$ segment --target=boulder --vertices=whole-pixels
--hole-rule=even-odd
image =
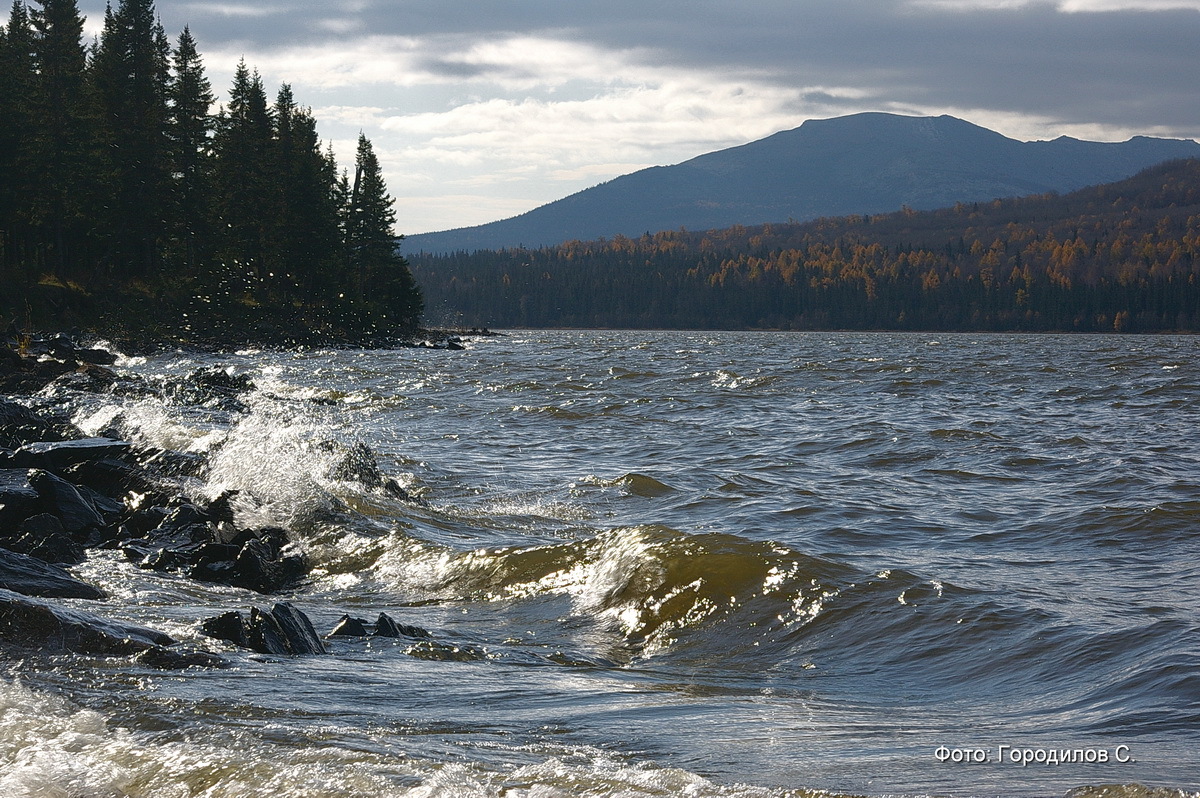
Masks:
[[[66,598],[101,599],[106,596],[99,588],[74,578],[65,569],[24,554],[0,548],[0,589],[31,596]]]
[[[366,627],[367,621],[363,619],[352,618],[350,615],[343,615],[333,630],[329,633],[329,637],[345,636],[356,637],[364,637],[368,635]]]
[[[167,635],[150,629],[112,621],[87,613],[54,606],[4,589],[0,589],[0,641],[27,649],[35,649],[48,653],[77,653],[108,656],[123,656],[148,650],[156,646],[171,646],[175,641]]]
[[[160,670],[179,670],[196,667],[201,668],[228,668],[230,663],[218,656],[201,650],[167,648],[160,646],[153,646],[143,651],[133,659],[140,664]]]
[[[239,611],[233,611],[201,622],[201,633],[265,654],[280,655],[315,655],[328,653],[306,615],[287,602],[274,604],[270,612],[251,607],[248,618]]]
[[[194,565],[189,575],[196,580],[222,583],[253,590],[260,593],[273,593],[297,582],[307,573],[307,563],[301,555],[283,553],[289,538],[284,530],[272,527],[255,530],[242,530],[227,543],[226,524],[216,524],[214,531],[214,540],[195,552]]]
[[[354,618],[349,615],[343,615],[335,627],[328,636],[364,637],[368,635],[397,638],[401,636],[422,639],[432,639],[432,634],[423,628],[397,623],[385,613],[380,613],[372,631],[368,631],[367,626],[369,622],[364,619]]]
[[[68,533],[76,534],[104,526],[105,521],[93,504],[84,497],[76,486],[49,472],[35,469],[29,472],[28,479],[37,492],[43,509],[59,518]]]
[[[59,474],[74,484],[86,486],[103,495],[112,498],[119,498],[132,491],[145,494],[156,489],[140,469],[121,459],[113,457],[106,457],[96,460],[88,460],[74,464],[62,470]]]
[[[402,624],[397,624],[392,618],[381,612],[376,622],[375,635],[386,637],[398,637],[402,636],[423,639],[431,639],[433,634],[420,627]]]
[[[229,412],[242,413],[248,412],[249,408],[238,398],[240,394],[253,390],[256,384],[245,374],[237,375],[230,369],[213,367],[199,369],[180,379],[170,379],[162,383],[161,395],[166,399],[184,404],[195,405]]]
[[[36,512],[40,499],[38,492],[30,480],[30,475],[27,469],[7,469],[0,469],[0,534],[7,530],[14,530],[21,520]]]
[[[61,521],[57,517],[47,513],[43,513],[28,517],[21,522],[15,534],[6,538],[0,537],[0,545],[13,551],[25,554],[48,563],[78,564],[84,560],[84,551],[81,545],[66,533]]]
[[[60,441],[74,436],[71,427],[44,418],[26,406],[0,398],[0,446],[12,449],[16,449],[26,444],[41,441]]]
[[[58,472],[70,466],[84,462],[119,457],[130,452],[131,443],[105,438],[85,438],[80,440],[60,441],[40,441],[26,444],[17,449],[12,456],[12,464],[17,467],[36,468]]]

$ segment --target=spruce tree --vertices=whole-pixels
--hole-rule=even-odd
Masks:
[[[251,72],[243,60],[238,65],[231,90],[228,108],[217,120],[214,147],[215,152],[214,201],[217,231],[217,259],[230,280],[229,289],[242,292],[242,301],[251,305],[261,300],[262,286],[268,275],[266,261],[270,224],[267,211],[274,204],[269,160],[272,147],[272,122],[260,75]]]
[[[163,28],[156,22],[153,0],[122,0],[114,13],[109,9],[100,43],[92,64],[93,81],[100,107],[101,129],[109,170],[107,184],[111,192],[105,229],[110,270],[145,276],[157,271],[166,234],[165,206],[168,195],[170,171],[167,136],[168,46]]]
[[[310,306],[309,317],[317,309],[324,310],[324,298],[339,251],[338,209],[335,194],[336,168],[322,152],[314,118],[309,110],[297,106],[289,86],[285,83],[280,89],[274,111],[275,129],[273,167],[277,186],[273,250],[276,274],[283,277],[275,282],[285,300]]]
[[[83,276],[91,255],[88,234],[93,226],[90,214],[95,205],[94,167],[97,154],[94,136],[94,108],[86,77],[86,58],[82,42],[83,22],[75,0],[36,0],[40,8],[31,9],[37,77],[31,104],[30,159],[39,177],[30,196],[31,223],[39,236],[39,260],[61,277]]]
[[[360,132],[356,154],[355,175],[351,190],[347,222],[347,250],[353,294],[364,325],[360,332],[387,333],[400,329],[411,329],[417,325],[422,309],[420,293],[409,271],[407,261],[396,251],[400,238],[394,232],[396,217],[393,198],[388,194],[379,163],[370,141]]]
[[[169,87],[168,146],[173,175],[169,206],[169,260],[181,264],[185,274],[194,275],[211,250],[211,227],[208,223],[211,198],[211,166],[213,118],[210,113],[214,97],[193,37],[186,26],[173,53],[173,72]]]
[[[11,269],[21,262],[23,250],[29,245],[28,226],[31,211],[28,202],[36,178],[31,161],[30,142],[32,103],[36,78],[34,59],[33,31],[26,8],[20,0],[14,0],[8,23],[0,33],[0,266]]]

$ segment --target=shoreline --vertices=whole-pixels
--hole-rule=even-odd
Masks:
[[[231,663],[217,653],[182,643],[157,630],[114,622],[60,599],[105,602],[105,592],[75,577],[68,568],[86,561],[92,550],[117,549],[141,568],[173,573],[197,581],[247,589],[248,597],[278,598],[273,607],[195,619],[202,635],[266,655],[306,655],[330,653],[308,618],[286,600],[306,580],[310,565],[285,528],[236,526],[232,503],[240,491],[228,491],[213,499],[190,498],[180,491],[176,479],[202,475],[208,466],[205,455],[136,446],[108,430],[90,437],[68,420],[63,396],[53,396],[54,389],[133,396],[169,396],[184,403],[245,412],[240,396],[256,388],[250,379],[213,366],[161,384],[111,371],[119,356],[108,349],[84,346],[62,334],[49,339],[24,337],[17,348],[0,342],[0,658],[21,657],[28,653],[130,656],[155,669],[224,668]],[[394,480],[383,478],[369,449],[342,452],[347,475],[406,501],[414,501]],[[382,613],[370,632],[365,621],[347,616],[329,635],[432,638],[426,630],[396,622]],[[441,347],[429,342],[425,348],[462,349],[455,336],[444,335]]]

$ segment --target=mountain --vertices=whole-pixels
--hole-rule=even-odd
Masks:
[[[1036,331],[1125,332],[1200,331],[1200,158],[1162,163],[1124,180],[1070,192],[955,205],[936,210],[822,218],[818,220],[571,242],[533,250],[515,249],[411,256],[412,273],[423,289],[430,320],[458,326],[555,328]]]
[[[532,248],[577,240],[680,229],[699,230],[832,216],[889,212],[907,206],[917,210],[1031,194],[1072,191],[1081,187],[1120,180],[1163,161],[1200,156],[1200,142],[1138,137],[1119,143],[1088,142],[1063,136],[1052,141],[1021,142],[952,116],[912,117],[880,113],[865,113],[824,120],[815,120],[751,143],[710,153],[673,166],[647,168],[585,190],[512,218],[474,227],[408,236],[402,246],[404,253],[470,251],[522,246]]]

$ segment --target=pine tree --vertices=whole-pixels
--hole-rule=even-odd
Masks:
[[[174,260],[182,264],[186,274],[194,274],[211,249],[211,227],[208,223],[211,198],[211,167],[213,119],[210,112],[214,99],[210,84],[205,75],[203,65],[189,28],[184,27],[173,55],[173,73],[169,88],[168,143],[172,173],[169,227],[171,239],[170,251]]]
[[[393,198],[388,194],[379,163],[370,141],[360,132],[356,156],[355,175],[351,190],[347,221],[347,252],[355,300],[361,311],[365,332],[386,333],[398,329],[410,329],[417,325],[422,309],[420,293],[409,271],[407,261],[396,251],[400,238],[393,233],[396,220]]]

